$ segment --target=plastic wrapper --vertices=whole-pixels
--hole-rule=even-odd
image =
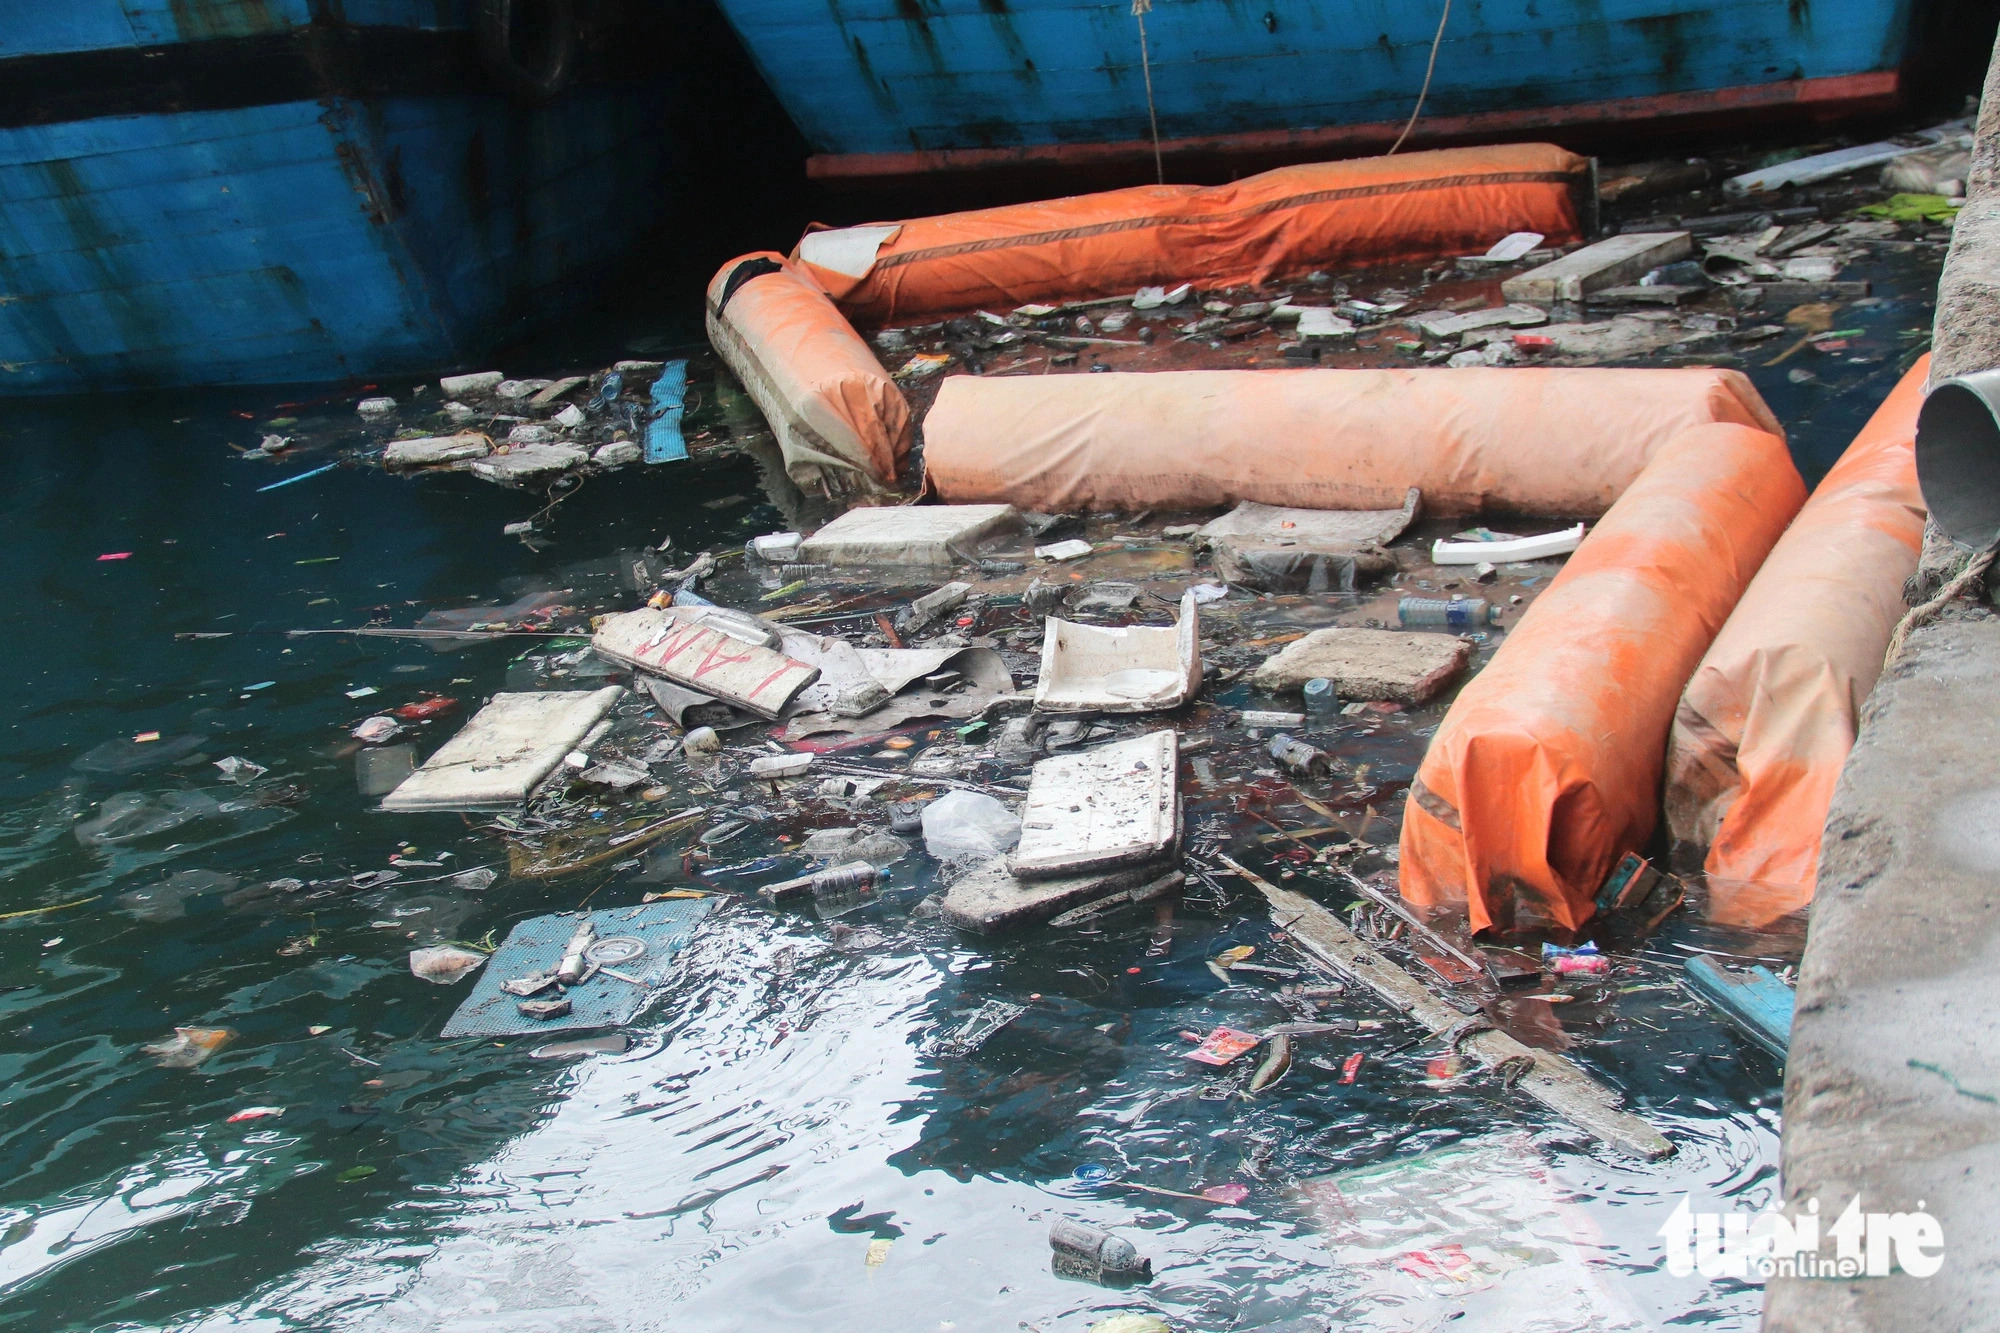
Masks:
[[[940,861],[988,860],[1005,854],[1018,843],[1021,832],[1021,819],[996,798],[977,793],[954,789],[923,809],[922,824],[926,851]]]

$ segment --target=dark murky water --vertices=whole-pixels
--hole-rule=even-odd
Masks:
[[[1632,1164],[1490,1084],[1440,1086],[1413,1029],[1352,994],[1330,1012],[1385,1022],[1375,1031],[1301,1040],[1290,1075],[1259,1097],[1202,1098],[1181,1032],[1284,1022],[1269,984],[1221,984],[1205,961],[1233,943],[1288,959],[1253,896],[1194,890],[1166,958],[1149,955],[1151,916],[979,945],[908,913],[930,871],[918,855],[863,918],[885,942],[843,950],[814,916],[733,904],[713,914],[627,1053],[543,1062],[533,1040],[442,1043],[435,1034],[465,993],[413,979],[404,961],[413,941],[473,940],[545,911],[636,902],[659,878],[634,869],[465,891],[423,879],[506,860],[496,836],[455,815],[383,816],[356,792],[348,726],[431,690],[474,703],[503,687],[520,640],[440,654],[410,641],[284,636],[287,628],[413,623],[424,611],[491,599],[671,534],[686,551],[785,526],[747,457],[627,471],[564,502],[539,553],[499,534],[540,502],[459,476],[406,481],[351,467],[268,493],[256,488],[314,463],[246,464],[227,445],[252,445],[283,395],[230,394],[8,405],[1,556],[10,572],[5,641],[16,696],[0,793],[0,911],[79,905],[0,921],[0,1327],[103,1328],[1074,1330],[1113,1310],[1160,1310],[1184,1328],[1433,1327],[1431,1298],[1468,1282],[1452,1263],[1398,1265],[1395,1222],[1424,1200],[1496,1222],[1474,1269],[1557,1263],[1531,1313],[1490,1311],[1452,1327],[1752,1326],[1756,1288],[1666,1276],[1654,1234],[1682,1192],[1750,1210],[1775,1190],[1780,1070],[1678,990],[1678,942],[1737,947],[1683,913],[1616,978],[1541,1024],[1680,1145],[1664,1164]],[[1753,369],[1811,477],[1824,470],[1890,386],[1929,316],[1929,258],[1906,255],[1872,270],[1892,299],[1842,313],[1867,361],[1817,357],[1810,385]],[[1116,1227],[1155,1261],[1152,1283],[1117,1292],[1052,1276],[1045,1231],[1057,1213]],[[1332,728],[1321,737],[1399,789],[1438,718],[1435,710]],[[118,793],[174,797],[187,821],[127,841],[86,847],[75,832]],[[924,1055],[923,1038],[989,997],[1028,1004],[1028,1013],[965,1060]],[[384,888],[298,903],[261,885],[382,869],[395,856],[447,862]],[[1228,780],[1190,792],[1189,824],[1237,843],[1266,831]],[[140,1050],[179,1026],[229,1027],[237,1037],[198,1068],[165,1068]],[[155,730],[150,766],[118,775],[73,767],[94,746]],[[1241,1203],[1212,1204],[1146,1192],[1227,1184],[1247,1187]],[[1332,1209],[1317,1177],[1400,1162],[1406,1175],[1344,1179]],[[218,777],[226,755],[270,770],[247,790]],[[1521,1218],[1540,1209],[1575,1248],[1534,1241]],[[288,414],[351,421],[348,397]],[[761,830],[737,845],[744,859],[781,848]],[[282,1117],[227,1123],[248,1106],[283,1106]],[[428,751],[464,713],[428,725]],[[1450,1147],[1472,1155],[1408,1164]]]

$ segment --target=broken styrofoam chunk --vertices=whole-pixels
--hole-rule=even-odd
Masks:
[[[952,581],[914,600],[910,605],[905,629],[909,632],[917,632],[964,604],[972,589],[969,583]]]
[[[471,472],[482,479],[504,484],[518,484],[545,478],[580,465],[587,456],[582,449],[567,445],[531,443],[512,447],[505,454],[494,454],[471,462]]]
[[[1264,710],[1241,710],[1238,714],[1238,720],[1244,727],[1283,727],[1300,726],[1306,721],[1305,713]]]
[[[384,450],[383,465],[389,468],[425,466],[486,457],[491,451],[491,441],[481,434],[465,434],[456,436],[399,440],[391,442]]]
[[[855,508],[829,523],[803,542],[799,556],[804,563],[842,565],[950,565],[956,552],[968,554],[975,545],[1020,522],[1018,512],[1009,504],[986,505],[916,505]]]
[[[1034,765],[1021,821],[1021,840],[1006,864],[1013,875],[1029,879],[1082,873],[1089,870],[1148,864],[1167,856],[1179,838],[1178,749],[1176,732],[1164,730],[1082,751],[1045,758]]]
[[[468,405],[458,401],[448,401],[440,405],[440,409],[444,416],[454,424],[462,425],[474,419],[479,415],[477,411]]]
[[[639,445],[630,441],[613,441],[600,446],[592,456],[592,462],[601,467],[619,467],[638,462],[643,455]]]
[[[1035,547],[1036,558],[1059,562],[1076,559],[1091,554],[1093,547],[1089,541],[1081,539],[1071,539],[1061,542]]]
[[[440,389],[447,398],[455,398],[487,394],[496,390],[505,379],[504,373],[497,371],[489,371],[442,377],[439,381]]]
[[[798,562],[804,539],[799,532],[781,532],[754,537],[749,543],[750,550],[757,558],[768,563],[781,564]]]
[[[827,710],[792,712],[783,739],[793,741],[828,732],[888,731],[920,718],[964,719],[982,717],[994,703],[1014,696],[1014,682],[1004,659],[993,649],[947,647],[916,649],[861,649],[858,656],[870,677],[893,697],[864,716],[842,716]],[[947,692],[924,687],[930,678],[948,670],[956,673],[960,682]],[[810,694],[801,698],[801,707],[811,706]]]
[[[1498,241],[1481,257],[1490,262],[1499,263],[1513,262],[1527,255],[1539,246],[1545,238],[1543,234],[1532,232],[1514,232]]]
[[[544,379],[529,379],[525,380],[504,380],[494,386],[494,392],[503,399],[515,400],[530,397],[548,386],[552,381]]]
[[[626,693],[621,687],[610,686],[595,691],[500,693],[468,721],[465,727],[381,803],[384,810],[503,810],[522,805],[536,786],[554,770]]]
[[[1171,627],[1130,626],[1108,627],[1079,624],[1051,617],[1046,622],[1041,664],[1034,705],[1037,712],[1102,712],[1133,713],[1177,708],[1192,698],[1201,680],[1198,601],[1192,589],[1182,596],[1179,624]]]
[[[397,408],[397,402],[393,397],[379,396],[362,399],[357,405],[357,413],[364,418],[372,419],[385,417],[394,413]]]
[[[1192,293],[1192,284],[1182,284],[1171,289],[1160,287],[1140,287],[1130,302],[1134,310],[1143,311],[1179,304]]]
[[[753,760],[748,768],[752,777],[767,780],[802,776],[809,770],[815,758],[810,752],[797,754],[769,755]]]
[[[1840,268],[1839,261],[1832,256],[1796,256],[1783,261],[1782,276],[1788,280],[1811,282],[1825,282],[1833,280]]]
[[[1255,688],[1275,693],[1299,692],[1309,680],[1330,680],[1335,694],[1343,698],[1423,704],[1453,682],[1467,668],[1473,645],[1452,635],[1364,629],[1335,628],[1315,631],[1290,644],[1260,665],[1252,679]]]
[[[1633,283],[1653,268],[1687,258],[1693,251],[1692,236],[1686,231],[1648,233],[1624,233],[1590,245],[1503,282],[1502,295],[1510,302],[1580,301],[1595,291]]]
[[[1471,331],[1504,325],[1512,327],[1527,327],[1547,322],[1547,312],[1537,307],[1510,304],[1472,311],[1421,317],[1415,321],[1422,332],[1435,339],[1451,339]]]
[[[951,884],[941,903],[941,917],[955,928],[988,935],[1044,922],[1072,908],[1142,884],[1159,872],[1156,867],[1122,867],[1067,876],[1029,880],[1015,876],[1001,857],[979,865]]]
[[[1353,336],[1357,327],[1330,308],[1320,307],[1299,308],[1297,320],[1297,337],[1304,341],[1327,340]]]
[[[447,945],[413,950],[409,956],[409,966],[413,975],[435,984],[448,985],[454,983],[486,963],[486,955],[464,948]]]
[[[782,650],[790,659],[816,670],[818,678],[797,695],[798,709],[804,712],[830,714],[844,719],[868,716],[889,702],[894,692],[875,678],[860,650],[838,636],[816,636],[793,630],[783,635]]]
[[[1579,523],[1570,528],[1544,534],[1493,541],[1454,541],[1439,539],[1432,546],[1432,563],[1439,565],[1476,565],[1482,563],[1508,563],[1549,558],[1575,551],[1583,539],[1586,525]]]
[[[554,439],[555,434],[547,425],[538,423],[524,423],[515,425],[509,430],[508,441],[509,445],[548,443]]]
[[[793,698],[819,678],[819,668],[801,663],[771,649],[745,642],[708,622],[719,608],[672,607],[643,609],[605,616],[593,637],[592,647],[600,655],[767,718],[776,718]]]
[[[566,430],[572,430],[583,423],[586,418],[582,409],[574,403],[566,405],[550,419]]]

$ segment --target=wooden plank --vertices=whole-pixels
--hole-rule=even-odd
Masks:
[[[592,640],[593,650],[610,659],[649,673],[773,720],[797,695],[820,677],[818,668],[674,614],[679,608],[645,609],[606,616]]]
[[[1620,1150],[1652,1161],[1672,1154],[1674,1145],[1645,1121],[1618,1109],[1618,1096],[1559,1055],[1531,1048],[1496,1028],[1473,1032],[1456,1042],[1456,1051],[1476,1058],[1484,1068],[1508,1066],[1525,1070],[1510,1083],[1576,1126]],[[1216,859],[1262,892],[1271,906],[1273,920],[1329,968],[1371,990],[1382,1001],[1438,1034],[1463,1024],[1467,1018],[1406,971],[1347,930],[1332,912],[1302,895],[1275,886],[1224,855]]]
[[[1688,984],[1698,997],[1719,1010],[1748,1037],[1783,1062],[1787,1056],[1795,1003],[1794,992],[1763,966],[1733,971],[1709,956],[1696,956],[1686,962]]]
[[[1652,269],[1690,256],[1693,251],[1691,233],[1684,231],[1622,234],[1588,246],[1504,282],[1501,289],[1507,301],[1580,301],[1593,292],[1634,282]]]

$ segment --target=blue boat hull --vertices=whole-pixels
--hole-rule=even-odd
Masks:
[[[818,154],[813,170],[820,176],[894,175],[1018,162],[1081,162],[1152,153],[1152,118],[1169,153],[1206,147],[1373,149],[1409,117],[1422,87],[1440,12],[1438,0],[1158,0],[1144,17],[1150,105],[1138,25],[1125,0],[1093,4],[1064,0],[719,0],[759,67]],[[1457,0],[1446,24],[1416,141],[1574,123],[1605,107],[1627,122],[1768,104],[1881,105],[1893,101],[1910,20],[1910,0]]]
[[[182,385],[329,381],[456,364],[572,299],[662,213],[671,144],[661,130],[667,92],[657,83],[620,82],[578,87],[531,106],[496,88],[266,101],[260,104],[91,117],[0,128],[0,394],[51,393]],[[250,39],[314,20],[304,0],[150,0],[47,6],[0,0],[1,57],[70,51],[116,57],[118,44],[171,52],[195,14],[199,41]],[[375,0],[344,5],[388,33],[467,22],[453,3]]]

